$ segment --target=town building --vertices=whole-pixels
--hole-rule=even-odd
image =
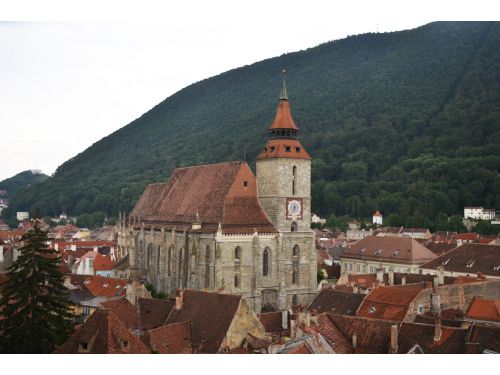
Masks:
[[[435,254],[413,239],[408,237],[396,237],[388,236],[384,237],[370,236],[345,249],[340,257],[341,261],[342,273],[375,273],[378,269],[382,269],[386,272],[392,269],[395,272],[418,273],[421,265],[437,257]]]
[[[486,209],[482,207],[464,207],[464,219],[474,219],[487,220],[492,221],[490,220],[495,220],[495,209]]]
[[[292,117],[285,84],[283,80],[276,116],[268,130],[269,140],[256,159],[256,177],[245,162],[232,162],[175,169],[168,182],[148,185],[127,220],[122,215],[118,231],[118,256],[120,260],[128,255],[127,274],[147,280],[159,291],[167,293],[186,287],[242,295],[256,312],[285,308],[293,304],[308,303],[314,298],[317,287],[315,237],[311,229],[311,158],[298,139],[299,130]]]
[[[383,223],[383,216],[378,209],[373,215],[372,218],[372,223],[378,225],[382,225]]]

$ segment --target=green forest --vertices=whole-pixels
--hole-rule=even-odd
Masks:
[[[57,215],[63,210],[74,216],[103,212],[115,218],[120,210],[129,212],[147,184],[167,180],[174,167],[246,159],[253,169],[257,154],[266,142],[267,128],[273,119],[279,94],[282,68],[287,68],[287,87],[294,119],[300,128],[301,142],[313,158],[312,181],[313,211],[323,216],[367,218],[378,208],[395,224],[436,228],[444,216],[460,215],[468,204],[500,209],[500,22],[435,22],[415,29],[397,32],[365,34],[323,44],[303,51],[287,54],[229,71],[191,85],[169,97],[134,121],[96,143],[60,166],[52,178],[42,183],[30,186],[15,196],[4,215],[11,218],[16,211],[41,209],[44,215]]]

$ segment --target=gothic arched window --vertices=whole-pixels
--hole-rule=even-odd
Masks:
[[[297,174],[297,167],[295,166],[293,166],[292,172],[293,176],[292,185],[292,195],[295,195],[296,193]]]
[[[205,286],[207,289],[210,285],[210,249],[208,245],[206,246],[205,257]]]
[[[296,245],[294,245],[292,252],[292,256],[297,257],[299,254],[299,247],[296,243]]]
[[[235,249],[234,255],[235,261],[240,261],[241,259],[241,247],[239,246],[238,245]]]
[[[236,273],[234,277],[234,286],[235,288],[239,288],[240,282],[240,277],[238,273]]]
[[[268,248],[266,248],[263,253],[263,276],[268,276],[269,272],[269,252]]]
[[[292,222],[291,227],[291,232],[296,232],[298,230],[298,226],[297,222],[293,221],[295,222]]]
[[[167,260],[167,275],[170,276],[171,276],[171,261],[172,251],[172,247],[171,245],[168,249]]]

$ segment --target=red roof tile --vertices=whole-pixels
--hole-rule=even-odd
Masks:
[[[279,101],[275,117],[273,122],[269,128],[269,130],[274,129],[291,129],[298,130],[298,128],[294,121],[292,117],[290,108],[289,101],[285,99],[286,100],[279,100]]]
[[[425,354],[458,354],[465,353],[465,345],[467,329],[451,327],[442,327],[442,331],[439,340],[434,340],[435,330],[434,325],[415,323],[409,323],[405,322],[400,325],[398,336],[398,353],[404,354],[411,350],[415,345],[419,345]]]
[[[399,321],[403,320],[408,310],[410,304],[425,286],[422,284],[409,284],[411,285],[397,286],[383,286],[376,288],[365,298],[356,315],[366,317],[386,320]]]
[[[311,303],[307,310],[314,311],[319,314],[327,312],[344,315],[355,315],[357,310],[362,302],[366,295],[357,293],[348,293],[329,288],[323,288]]]
[[[115,263],[109,256],[105,256],[99,253],[95,256],[93,265],[94,271],[98,271],[113,270],[114,268]]]
[[[258,202],[255,177],[246,163],[242,162],[231,162],[176,169],[167,183],[153,184],[147,186],[130,215],[139,217],[147,224],[162,226],[168,224],[173,226],[190,228],[198,212],[202,225],[202,232],[215,232],[220,222],[224,233],[253,233],[255,227],[259,233],[275,233],[276,230],[269,220]]]
[[[479,320],[484,321],[500,322],[500,300],[493,300],[485,299],[475,296],[471,302],[467,311],[465,315],[467,319]]]
[[[139,298],[137,303],[139,312],[139,327],[144,330],[149,330],[164,325],[175,304],[173,300],[168,300],[148,298]]]
[[[76,331],[68,340],[55,351],[56,354],[77,354],[81,353],[100,354],[130,354],[134,353],[141,354],[147,354],[151,351],[136,337],[130,333],[126,327],[115,314],[108,310],[98,309]]]
[[[103,277],[98,275],[93,276],[89,275],[84,275],[84,279],[83,284],[86,289],[94,296],[106,297],[121,296],[125,296],[125,288],[128,280],[107,277]],[[73,277],[76,275],[72,275],[72,279]]]
[[[316,332],[321,334],[326,340],[336,354],[348,354],[353,352],[353,348],[351,343],[335,325],[332,321],[327,314],[321,314],[317,316],[317,324],[313,324],[308,328],[304,328],[304,332],[308,333],[312,332]]]
[[[186,289],[183,293],[183,302],[180,310],[174,309],[167,321],[167,324],[180,323],[180,322],[191,321],[191,330],[192,334],[193,350],[198,353],[217,353],[220,349],[224,338],[238,310],[242,298],[241,296]]]
[[[193,353],[191,341],[191,325],[189,321],[182,322],[159,327],[148,331],[143,338],[143,342],[150,347],[152,351],[162,354],[188,354]]]
[[[346,248],[340,258],[347,258],[373,260],[398,263],[415,264],[422,264],[436,258],[435,254],[413,239],[408,237],[395,237],[387,236],[383,237],[373,236],[368,236],[354,244],[350,248]]]
[[[295,139],[270,139],[264,147],[257,157],[257,160],[272,158],[290,158],[311,159],[310,155],[307,152],[301,144],[299,140]]]
[[[130,330],[138,329],[138,318],[137,311],[136,307],[131,304],[127,299],[123,298],[122,299],[105,302],[101,303],[102,308],[109,310],[116,315],[121,322]]]

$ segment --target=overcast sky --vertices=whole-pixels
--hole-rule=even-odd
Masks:
[[[286,53],[312,47],[321,43],[361,33],[394,31],[412,28],[437,20],[482,19],[490,14],[491,7],[482,7],[483,0],[476,1],[474,10],[435,1],[343,1],[341,6],[332,1],[178,1],[171,5],[155,1],[140,1],[141,8],[134,8],[131,1],[102,1],[88,0],[84,3],[56,0],[10,2],[1,0],[0,38],[0,181],[27,169],[41,169],[44,173],[52,174],[58,166],[103,137],[124,126],[161,101],[187,85],[234,68]]]

